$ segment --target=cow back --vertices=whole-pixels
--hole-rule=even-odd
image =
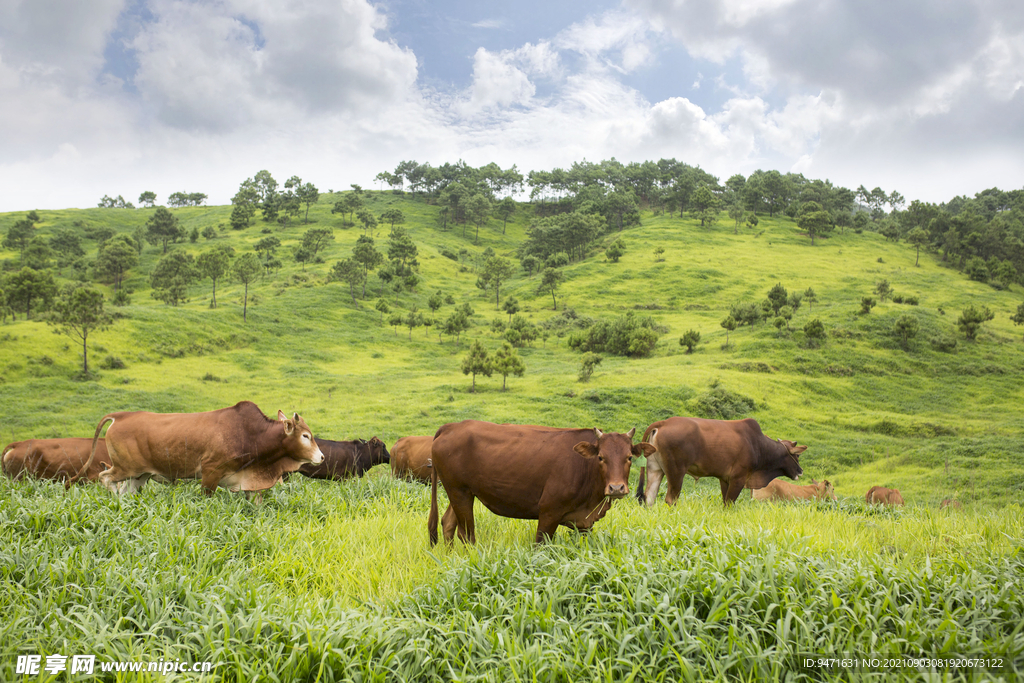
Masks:
[[[29,476],[41,479],[60,481],[66,481],[74,476],[88,460],[92,445],[92,438],[59,438],[57,439],[32,439],[10,444],[3,449],[3,467],[5,474],[13,479]],[[90,481],[95,481],[99,474],[111,464],[107,450],[105,440],[101,438],[97,442],[97,455],[89,469],[81,475]]]
[[[391,450],[391,458],[392,474],[397,478],[414,479],[429,483],[431,475],[430,461],[433,436],[407,436],[397,440]]]

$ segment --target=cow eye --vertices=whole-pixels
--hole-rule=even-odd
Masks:
[[[307,434],[303,434],[303,438],[307,440],[311,439],[309,438],[311,437]]]

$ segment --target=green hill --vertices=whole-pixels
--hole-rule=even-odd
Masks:
[[[518,269],[501,294],[519,299],[524,317],[538,325],[571,308],[578,316],[608,321],[630,312],[651,318],[664,332],[649,358],[606,355],[588,384],[577,381],[580,358],[556,332],[520,350],[528,371],[501,393],[501,378],[477,378],[478,394],[458,369],[471,339],[493,350],[501,343],[489,322],[509,318],[475,285],[486,248],[514,260],[531,219],[531,206],[522,204],[502,236],[502,221],[491,217],[474,242],[474,226],[440,226],[437,207],[405,195],[371,192],[368,209],[400,208],[420,255],[416,291],[384,289],[393,310],[430,312],[426,299],[438,289],[476,310],[458,346],[432,329],[381,326],[374,302],[382,284],[371,274],[366,297],[353,306],[346,284],[328,281],[330,265],[349,254],[362,231],[328,210],[337,197],[325,196],[311,209],[309,226],[296,222],[285,228],[256,220],[244,231],[229,229],[230,206],[174,209],[185,230],[214,226],[217,237],[170,246],[196,255],[215,246],[229,245],[240,255],[268,233],[280,238],[282,268],[254,284],[248,323],[241,322],[241,284],[220,282],[217,309],[209,309],[210,281],[190,287],[191,301],[173,308],[152,298],[148,278],[161,253],[149,244],[126,280],[132,304],[107,308],[119,317],[112,327],[91,337],[91,356],[100,378],[88,382],[72,379],[81,362],[79,347],[37,319],[9,321],[0,328],[0,377],[6,421],[4,439],[91,434],[100,416],[113,410],[201,411],[252,398],[267,412],[298,410],[320,434],[340,438],[378,434],[389,443],[403,434],[432,433],[442,423],[469,418],[628,430],[674,414],[757,418],[768,434],[810,444],[804,460],[809,475],[833,480],[840,495],[859,496],[872,484],[898,486],[911,503],[934,504],[946,496],[994,504],[1024,501],[1024,462],[1020,333],[1008,319],[1022,295],[969,280],[925,253],[914,268],[914,250],[871,233],[837,232],[813,245],[784,215],[735,232],[728,217],[706,230],[689,218],[643,215],[642,225],[603,236],[587,259],[566,266],[555,313],[550,294],[537,292],[540,276]],[[128,233],[144,226],[154,209],[92,209],[39,212],[38,235],[66,227],[81,232],[88,260],[96,257],[97,244],[85,236],[100,226]],[[727,336],[720,324],[735,303],[760,302],[776,282],[795,293],[813,287],[819,301],[799,307],[786,332],[766,323],[740,327]],[[301,267],[290,255],[308,227],[332,227],[335,238],[323,253],[325,262]],[[967,304],[985,304],[996,314],[973,343],[956,330],[956,319]],[[861,315],[860,300],[886,278],[896,293],[919,298],[917,307],[887,301]],[[892,332],[893,322],[906,313],[918,320],[921,330],[905,351]],[[801,328],[813,318],[821,319],[828,337],[812,349]],[[617,264],[604,258],[604,246],[617,238],[625,242],[625,254]],[[927,340],[939,334],[959,339],[955,352],[936,351]],[[689,328],[703,336],[691,355],[677,340]],[[388,227],[374,233],[378,248],[386,251]],[[9,269],[18,265],[18,252],[0,252]],[[0,232],[23,215],[0,215]],[[101,369],[108,358],[121,360],[125,369]],[[446,303],[433,317],[440,323],[454,308]],[[441,255],[466,250],[462,263]]]

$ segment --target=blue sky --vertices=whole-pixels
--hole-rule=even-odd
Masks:
[[[1013,0],[938,3],[921,0],[673,0],[487,2],[406,0],[48,0],[0,0],[0,211],[94,205],[104,193],[134,199],[142,192],[203,191],[216,203],[227,202],[241,180],[264,168],[281,178],[299,175],[325,189],[372,183],[373,176],[407,158],[435,164],[461,159],[531,170],[613,157],[625,162],[673,156],[723,177],[764,167],[797,172],[852,187],[863,184],[934,202],[996,186],[1008,189],[1024,187],[1024,15]]]

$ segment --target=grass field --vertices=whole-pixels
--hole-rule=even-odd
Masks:
[[[609,264],[601,251],[566,269],[558,304],[599,320],[635,311],[668,328],[649,359],[606,356],[588,384],[577,381],[579,358],[558,335],[520,351],[528,367],[523,378],[477,378],[477,394],[458,367],[471,339],[496,349],[494,300],[475,287],[477,258],[488,247],[510,258],[524,238],[530,209],[522,206],[504,235],[493,218],[474,244],[472,228],[439,231],[433,205],[388,193],[372,193],[372,209],[399,206],[421,254],[418,291],[386,294],[393,308],[427,310],[426,298],[438,288],[474,306],[473,327],[457,345],[424,328],[395,330],[378,324],[375,276],[367,283],[374,296],[353,305],[345,286],[325,281],[329,265],[348,254],[362,230],[343,226],[328,196],[310,212],[315,225],[336,227],[324,264],[302,268],[289,258],[305,227],[277,228],[285,268],[254,286],[248,324],[241,321],[241,286],[218,284],[218,309],[209,309],[208,287],[195,286],[192,301],[174,309],[151,299],[147,279],[160,251],[149,246],[127,282],[135,291],[115,324],[91,339],[91,364],[116,356],[128,367],[78,382],[79,349],[38,320],[0,324],[0,437],[5,442],[34,437],[90,435],[101,415],[114,410],[200,411],[253,399],[266,413],[300,411],[318,435],[339,439],[431,434],[443,423],[469,418],[625,431],[671,415],[692,415],[716,395],[748,397],[766,433],[810,445],[800,461],[808,475],[832,480],[841,501],[834,505],[757,506],[744,494],[735,509],[723,511],[715,482],[686,483],[679,506],[644,510],[620,501],[587,539],[561,532],[551,547],[533,548],[533,524],[478,514],[478,547],[427,548],[427,489],[391,480],[381,467],[364,479],[340,484],[290,480],[256,506],[222,491],[208,501],[195,485],[147,486],[138,497],[118,500],[101,488],[4,481],[0,489],[0,613],[0,679],[12,679],[16,654],[90,652],[107,659],[218,661],[214,679],[236,680],[640,680],[820,678],[794,662],[805,653],[1002,655],[1016,662],[1017,671],[990,672],[1011,681],[1024,673],[1024,599],[1021,550],[1024,461],[1021,331],[1008,320],[1023,294],[973,282],[924,253],[915,269],[913,249],[869,233],[836,234],[814,246],[783,216],[736,235],[727,220],[706,231],[687,219],[645,215],[642,226],[621,232],[627,255]],[[812,286],[820,301],[799,308],[786,335],[767,324],[727,332],[718,325],[733,304],[761,300],[776,281],[799,293]],[[151,210],[40,211],[39,232],[101,224],[128,232],[144,224]],[[518,298],[533,323],[553,317],[550,295],[536,293],[539,277],[520,272],[502,292]],[[987,305],[997,314],[974,343],[956,332],[956,317],[969,302]],[[860,316],[859,303],[882,277],[921,305],[882,304]],[[900,487],[908,508],[882,512],[866,509],[862,495],[874,484]],[[174,210],[187,227],[227,226],[230,206]],[[245,231],[219,230],[216,240],[241,252],[264,235],[258,221]],[[917,317],[922,331],[905,351],[889,330],[904,312]],[[808,348],[801,327],[819,317],[829,334],[821,348]],[[927,340],[938,333],[960,337],[955,353],[933,351]],[[703,335],[695,354],[686,354],[677,339],[691,327]],[[947,496],[965,503],[960,513],[936,509]],[[465,268],[440,253],[469,249]],[[171,247],[198,253],[211,245],[202,240]],[[22,216],[0,214],[0,232]]]

